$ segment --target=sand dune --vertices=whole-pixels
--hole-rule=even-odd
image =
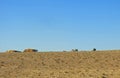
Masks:
[[[26,53],[0,53],[0,78],[120,78],[120,51],[116,51],[108,51],[84,52],[48,52]]]

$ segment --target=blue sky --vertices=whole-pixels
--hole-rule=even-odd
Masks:
[[[35,48],[39,50],[40,51],[49,51],[70,50],[74,48],[77,48],[81,50],[90,50],[95,47],[96,48],[100,50],[107,49],[120,49],[120,34],[119,36],[120,30],[120,0],[0,0],[0,47],[0,51],[5,51],[9,49],[23,50],[26,48]]]

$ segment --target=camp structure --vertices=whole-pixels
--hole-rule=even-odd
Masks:
[[[38,52],[38,50],[34,49],[26,49],[22,52]]]

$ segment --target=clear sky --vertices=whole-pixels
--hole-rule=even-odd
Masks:
[[[92,48],[96,48],[100,50],[107,49],[120,49],[120,0],[0,0],[0,51],[5,51],[9,49],[12,49],[23,50],[26,48],[35,48],[39,50],[40,51],[47,51],[70,50],[76,48],[82,50],[91,50]]]

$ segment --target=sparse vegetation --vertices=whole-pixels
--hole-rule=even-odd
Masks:
[[[93,51],[96,51],[96,48],[93,48]]]
[[[5,52],[9,53],[13,53],[20,52],[22,51],[14,50],[8,50]]]
[[[34,49],[26,49],[22,52],[38,52],[38,50]]]
[[[119,72],[120,72],[120,65],[119,61],[120,59],[120,51],[101,51],[97,52],[91,51],[93,52],[49,52],[45,53],[40,52],[34,53],[13,53],[0,53],[0,78],[91,78],[120,78]]]
[[[78,52],[78,49],[72,49],[73,52]]]

